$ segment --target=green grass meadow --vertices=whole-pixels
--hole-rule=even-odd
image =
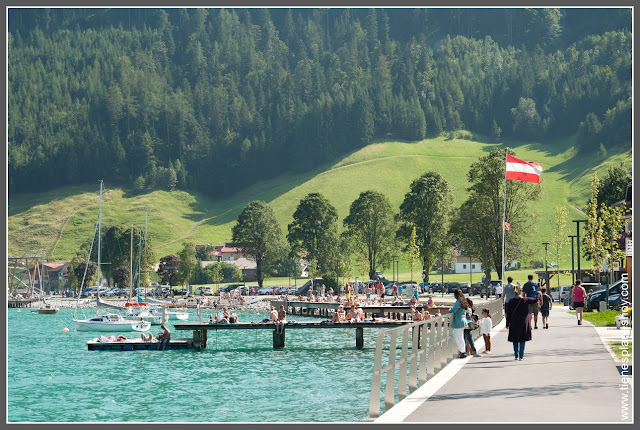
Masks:
[[[571,220],[585,217],[577,208],[584,206],[589,196],[589,180],[593,171],[598,171],[600,177],[605,176],[609,164],[631,163],[631,150],[609,155],[604,161],[576,154],[574,138],[544,143],[527,143],[509,142],[493,144],[441,137],[417,142],[390,141],[374,143],[330,164],[302,174],[286,174],[239,191],[233,197],[222,200],[212,199],[199,192],[173,191],[157,191],[135,196],[113,184],[105,183],[103,207],[103,225],[144,225],[145,208],[149,213],[148,228],[157,257],[180,251],[183,241],[216,244],[231,240],[231,228],[243,207],[252,200],[263,200],[271,205],[284,233],[300,200],[308,193],[321,192],[336,207],[341,221],[348,213],[350,204],[364,190],[375,190],[386,194],[394,207],[398,208],[413,179],[428,171],[437,171],[448,181],[453,192],[454,205],[459,206],[467,196],[467,175],[470,165],[495,147],[513,147],[519,158],[537,162],[543,166],[541,199],[534,208],[536,221],[525,236],[536,260],[544,261],[544,248],[540,243],[551,239],[555,217],[556,204],[568,206],[568,227],[571,235],[575,233],[575,224]],[[91,241],[98,213],[98,177],[95,184],[67,187],[44,193],[14,194],[9,196],[8,221],[8,248],[10,254],[17,255],[45,250],[48,261],[63,261],[71,258],[83,242]],[[560,258],[560,268],[570,268],[570,245],[566,245]],[[410,268],[401,256],[400,268],[401,278],[410,279]],[[469,281],[469,274],[445,275],[445,279],[454,280]],[[556,262],[555,255],[550,246],[548,261]],[[383,272],[390,280],[392,271],[390,267]],[[472,282],[479,281],[483,274],[474,274]],[[420,279],[417,266],[413,278]],[[435,280],[440,280],[439,272],[434,272]],[[360,276],[355,269],[351,276]]]

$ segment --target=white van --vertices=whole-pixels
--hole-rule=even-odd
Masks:
[[[561,302],[565,299],[563,298],[569,298],[570,292],[572,287],[570,286],[559,286],[561,287],[552,288],[551,291],[551,295],[552,301],[556,301]]]

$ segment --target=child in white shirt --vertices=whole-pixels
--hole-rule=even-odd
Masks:
[[[492,321],[490,317],[490,313],[489,309],[484,308],[482,312],[483,317],[481,321],[481,332],[483,336],[485,344],[485,351],[482,353],[491,353],[491,342],[490,335],[492,328]]]

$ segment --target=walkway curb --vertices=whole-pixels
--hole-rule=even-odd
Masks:
[[[402,422],[440,389],[452,378],[453,378],[472,357],[468,357],[463,359],[455,359],[446,366],[433,377],[415,391],[375,420],[374,423],[398,423]],[[506,319],[503,317],[501,321],[492,329],[491,336],[493,337],[506,326]],[[480,339],[473,341],[478,352],[484,347],[484,339],[481,335]]]

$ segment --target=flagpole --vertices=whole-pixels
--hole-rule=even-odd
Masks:
[[[505,226],[506,218],[506,197],[507,193],[506,184],[506,173],[507,175],[506,168],[507,163],[508,147],[505,150],[505,169],[504,188],[503,197],[504,195],[503,212],[503,217],[501,226],[502,230],[502,270],[501,277],[503,286],[505,281],[504,275],[505,261],[505,240],[506,230]]]

